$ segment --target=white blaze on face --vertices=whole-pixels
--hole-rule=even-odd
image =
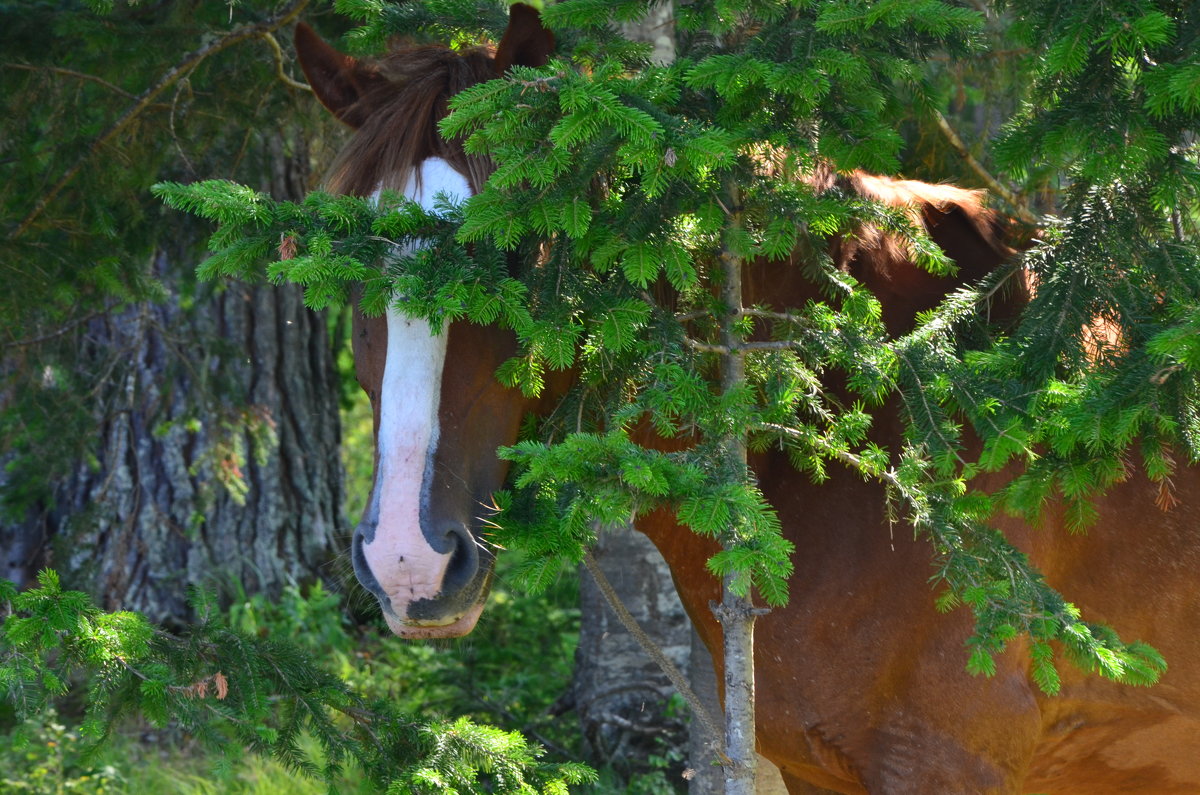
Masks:
[[[408,318],[393,307],[387,313],[387,349],[380,401],[380,419],[377,440],[378,463],[372,509],[367,513],[377,520],[372,539],[363,545],[364,557],[384,593],[390,598],[396,616],[404,618],[408,602],[437,597],[453,545],[440,552],[432,547],[422,531],[420,517],[428,496],[439,431],[438,418],[441,384],[447,344],[447,333],[432,334],[427,320]],[[410,179],[404,194],[430,210],[438,193],[457,201],[471,196],[468,182],[444,160],[432,157],[419,166],[420,179]],[[394,630],[399,631],[391,615],[387,617]]]

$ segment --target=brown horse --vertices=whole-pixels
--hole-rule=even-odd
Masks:
[[[1200,793],[1200,624],[1195,617],[1200,544],[1195,530],[1200,483],[1191,471],[1176,478],[1181,505],[1166,513],[1156,506],[1157,487],[1136,472],[1098,502],[1102,521],[1086,536],[1067,536],[1055,515],[1038,531],[1005,519],[999,524],[1088,615],[1157,646],[1173,665],[1156,687],[1136,689],[1065,669],[1061,696],[1045,697],[1030,683],[1026,651],[1017,643],[999,658],[996,676],[986,679],[966,674],[963,642],[971,628],[964,610],[945,618],[934,613],[928,579],[931,552],[925,542],[889,527],[882,488],[836,466],[819,487],[794,470],[785,453],[769,451],[750,456],[756,479],[797,550],[789,605],[761,618],[756,641],[759,750],[780,767],[792,795],[827,789],[845,793],[1053,793],[1063,795]],[[470,632],[486,598],[492,558],[478,542],[477,510],[504,481],[507,468],[492,451],[515,440],[521,416],[539,407],[497,384],[491,374],[516,348],[511,335],[457,321],[435,336],[426,324],[391,311],[384,319],[355,318],[354,345],[358,378],[372,400],[376,430],[376,481],[369,506],[354,535],[353,561],[360,580],[379,600],[392,630],[405,637],[447,637]],[[518,4],[496,54],[431,47],[402,49],[372,63],[338,54],[303,25],[296,32],[297,52],[315,93],[335,115],[357,130],[330,178],[333,189],[366,195],[382,186],[398,187],[425,205],[439,191],[463,197],[477,188],[489,169],[435,132],[449,96],[471,84],[502,74],[508,64],[543,64],[554,43],[533,9]],[[878,294],[890,329],[901,330],[961,282],[985,275],[1009,255],[975,192],[859,174],[843,180],[843,188],[911,210],[961,269],[954,281],[936,278],[916,267],[894,241],[868,233],[832,246],[835,261]],[[681,598],[720,666],[720,630],[707,606],[720,595],[704,564],[715,548],[678,524],[662,509],[637,521],[671,565]],[[755,262],[746,269],[746,302],[783,310],[815,292],[795,265]],[[876,416],[876,441],[896,445],[903,429],[895,407]]]

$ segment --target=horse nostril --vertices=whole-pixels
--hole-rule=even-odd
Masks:
[[[450,548],[450,559],[446,567],[442,583],[442,594],[447,595],[455,593],[467,587],[476,576],[479,566],[479,554],[475,539],[464,525],[455,523],[446,527],[445,534]]]
[[[351,548],[351,556],[353,568],[360,583],[380,601],[386,612],[391,610],[390,600],[372,571],[367,561],[363,548],[365,535],[363,530],[360,526],[354,533]]]

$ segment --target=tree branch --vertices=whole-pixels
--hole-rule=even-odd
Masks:
[[[271,48],[276,67],[276,75],[286,86],[311,93],[313,91],[310,85],[295,80],[289,76],[284,71],[284,60],[282,50],[280,46],[271,31],[262,31],[259,35]]]
[[[93,312],[53,331],[39,336],[21,339],[16,339],[4,342],[0,347],[6,348],[25,347],[32,346],[55,339],[66,334],[103,313],[99,312]]]
[[[275,17],[255,23],[244,25],[187,54],[180,62],[160,77],[156,83],[141,94],[111,126],[97,137],[88,148],[48,191],[41,196],[34,207],[17,226],[11,237],[15,239],[23,235],[42,214],[45,209],[78,174],[89,160],[107,143],[129,126],[153,101],[162,92],[192,70],[205,59],[243,41],[269,33],[293,21],[310,0],[295,0]]]
[[[595,581],[600,591],[620,622],[664,673],[687,703],[704,728],[723,763],[728,761],[721,749],[722,733],[713,717],[691,687],[685,676],[658,647],[656,643],[648,636],[625,606],[590,551],[585,553],[583,560],[585,566]]]
[[[999,196],[1012,207],[1021,221],[1034,226],[1040,226],[1038,219],[1028,208],[1025,202],[1013,191],[988,172],[971,153],[943,115],[934,108],[933,116],[938,128],[951,146],[966,162],[987,185],[990,190]]]
[[[683,340],[687,346],[700,352],[726,355],[732,352],[763,350],[784,350],[794,348],[804,348],[804,343],[799,340],[754,341],[739,343],[732,346],[721,345],[701,342],[685,336]]]
[[[134,95],[115,85],[97,76],[65,68],[48,66],[39,66],[17,63],[6,63],[4,68],[9,68],[34,72],[43,71],[75,78],[96,83],[129,99],[137,99]]]

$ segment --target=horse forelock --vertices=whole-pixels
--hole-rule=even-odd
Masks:
[[[449,100],[457,93],[495,76],[492,52],[484,47],[455,50],[440,44],[399,47],[382,58],[364,65],[376,77],[350,112],[365,120],[337,157],[326,178],[325,188],[334,193],[366,196],[382,187],[403,191],[416,166],[431,157],[441,157],[468,180],[473,192],[479,189],[493,167],[488,159],[466,154],[460,141],[442,138],[437,123],[447,114]]]

